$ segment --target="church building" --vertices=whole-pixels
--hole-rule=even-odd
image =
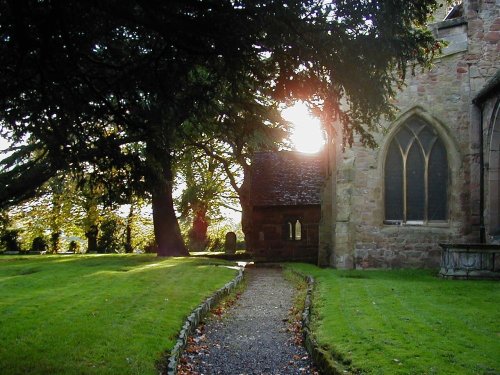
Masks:
[[[319,232],[319,226],[321,218],[321,196],[325,181],[326,169],[324,162],[325,158],[323,154],[310,155],[287,151],[279,152],[263,152],[255,154],[252,161],[252,176],[250,198],[252,209],[251,215],[252,227],[248,246],[251,250],[255,259],[274,260],[289,260],[306,261],[316,263],[318,256]]]
[[[437,38],[448,42],[431,70],[407,76],[406,86],[393,101],[397,111],[395,121],[381,123],[379,132],[374,134],[378,146],[373,150],[356,143],[350,148],[341,144],[342,137],[329,139],[323,153],[313,156],[302,156],[292,153],[258,154],[254,161],[254,178],[252,183],[254,228],[249,249],[257,255],[271,255],[287,259],[314,259],[318,265],[346,268],[438,267],[441,259],[440,243],[500,242],[500,124],[499,120],[500,64],[500,6],[496,0],[465,0],[450,11],[446,6],[440,8],[430,26]],[[342,134],[341,124],[336,124],[336,134]]]
[[[344,268],[438,267],[441,259],[440,243],[496,242],[500,233],[499,185],[500,147],[499,129],[500,7],[497,1],[465,0],[446,14],[444,5],[433,19],[442,21],[429,25],[437,38],[448,42],[441,56],[437,58],[432,69],[407,78],[407,86],[398,94],[393,103],[398,109],[395,121],[380,124],[382,131],[375,134],[378,147],[370,150],[357,143],[343,151],[342,146],[336,139],[330,139],[326,150],[331,167],[323,189],[318,264]]]

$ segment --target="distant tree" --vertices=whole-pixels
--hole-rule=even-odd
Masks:
[[[132,239],[132,229],[136,220],[136,207],[134,199],[130,199],[129,207],[129,211],[127,217],[126,222],[125,247],[125,252],[130,254],[133,250]]]
[[[62,176],[59,175],[54,177],[37,190],[37,196],[34,198],[12,207],[9,210],[10,225],[14,227],[24,228],[18,239],[29,248],[35,238],[48,236],[49,251],[56,253],[61,249],[61,241],[68,236],[79,237],[84,237],[85,211],[81,206],[84,196],[80,196],[75,177],[70,175]]]
[[[69,217],[64,215],[59,209],[54,210],[54,204],[55,199],[48,184],[42,187],[37,190],[37,197],[26,201],[9,209],[9,216],[11,219],[11,226],[23,229],[19,236],[19,241],[23,244],[25,248],[30,248],[35,238],[40,237],[45,237],[48,231],[50,231],[50,238],[56,232],[62,231],[62,222],[68,221]],[[56,229],[53,228],[56,224]]]
[[[219,115],[212,116],[210,121],[203,125],[212,131],[204,133],[200,131],[198,137],[192,140],[192,145],[201,150],[212,163],[218,162],[217,168],[225,172],[226,182],[234,191],[242,209],[242,229],[248,240],[253,225],[249,218],[250,202],[249,182],[251,178],[251,158],[256,151],[275,150],[281,145],[289,129],[287,124],[281,117],[279,109],[279,103],[271,98],[272,86],[264,87],[252,77],[246,77],[238,81],[238,85],[255,88],[251,90],[239,90],[222,92],[218,102],[223,103],[231,102],[232,106],[222,106],[216,110]]]
[[[50,251],[55,254],[60,250],[61,235],[64,227],[71,215],[71,209],[73,205],[75,190],[74,184],[68,178],[58,175],[49,180],[48,184],[48,194],[50,194],[49,218],[48,222],[50,230]]]
[[[85,232],[85,236],[87,239],[87,252],[98,252],[97,243],[99,232],[100,211],[99,210],[99,200],[101,191],[101,187],[95,185],[89,181],[85,181],[80,187],[79,201],[84,213],[82,220],[82,224]]]
[[[42,236],[38,236],[33,239],[30,250],[36,252],[44,252],[48,250],[48,245],[46,239]]]
[[[69,244],[68,251],[76,253],[79,253],[80,251],[80,247],[78,243],[76,241],[72,240]]]
[[[114,215],[110,215],[109,212],[103,219],[100,226],[100,234],[98,238],[97,245],[97,251],[100,253],[120,253],[125,251],[124,243],[123,239],[124,229],[123,224],[118,216]]]
[[[135,247],[144,245],[150,238],[148,231],[152,225],[147,219],[143,218],[142,207],[147,204],[147,199],[132,196],[128,218],[120,217],[120,206],[111,202],[118,200],[116,197],[110,200],[110,193],[101,181],[92,181],[89,175],[74,175],[68,174],[64,176],[55,176],[38,189],[36,197],[11,208],[0,215],[0,236],[6,231],[16,228],[24,228],[17,232],[17,241],[27,248],[32,248],[32,244],[37,243],[43,238],[48,248],[42,251],[50,251],[55,253],[63,247],[62,241],[66,241],[70,238],[86,238],[87,242],[86,248],[99,252],[122,252],[129,247],[129,252]],[[127,199],[120,199],[121,203],[126,204]]]
[[[8,213],[4,210],[0,210],[0,235],[8,228],[10,221],[10,219]]]
[[[247,140],[245,123],[234,109],[259,104],[263,111],[267,101],[286,101],[295,98],[314,101],[327,124],[337,117],[344,123],[347,144],[356,131],[366,145],[374,142],[369,131],[374,129],[380,116],[391,114],[389,99],[394,93],[394,82],[402,85],[408,64],[427,65],[438,46],[423,26],[436,0],[268,1],[207,0],[158,2],[109,0],[104,2],[68,1],[0,0],[0,122],[3,132],[13,143],[12,154],[0,163],[0,209],[35,195],[38,187],[62,170],[89,170],[98,177],[104,175],[117,192],[135,185],[151,194],[155,235],[159,255],[187,255],[173,206],[172,187],[174,178],[173,167],[179,154],[189,144],[207,136],[222,136],[228,128],[213,128],[224,112],[235,114],[239,120],[221,122],[234,125],[230,132]],[[96,226],[91,224],[88,231],[89,243],[96,237]],[[115,183],[125,176],[133,177],[127,184]],[[349,109],[340,107],[341,99],[348,101]],[[267,99],[262,103],[254,103],[259,95]],[[265,114],[265,125],[273,119]]]
[[[188,149],[179,157],[175,170],[177,178],[181,183],[182,188],[182,192],[177,204],[182,220],[190,220],[190,228],[187,233],[188,241],[188,246],[191,251],[204,251],[209,244],[208,230],[212,220],[217,219],[221,214],[222,207],[234,208],[237,198],[230,185],[227,181],[226,173],[217,160],[207,156],[199,149],[193,147]]]
[[[128,210],[126,217],[122,219],[124,228],[124,250],[127,254],[137,250],[143,249],[149,244],[154,241],[153,225],[150,207],[151,203],[149,199],[135,194],[131,194],[124,203],[122,208]]]
[[[151,216],[151,210],[150,208],[151,204],[147,200],[137,199],[131,207],[133,207],[133,215],[131,218],[130,213],[127,219],[127,226],[130,230],[130,245],[132,250],[145,250],[146,247],[154,243],[154,231],[153,220]]]
[[[4,251],[22,251],[21,245],[19,239],[20,230],[16,229],[12,229],[11,228],[7,229],[1,234],[0,239],[0,244]]]

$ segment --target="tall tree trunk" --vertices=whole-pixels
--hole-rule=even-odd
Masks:
[[[63,206],[63,202],[64,182],[62,178],[58,177],[51,180],[49,185],[52,193],[51,198],[51,203],[52,205],[49,225],[51,230],[51,236],[50,240],[51,244],[51,248],[50,250],[53,254],[57,254],[60,248],[61,228],[64,216],[62,210]]]
[[[51,241],[51,251],[53,254],[57,254],[60,248],[60,241],[61,231],[55,231],[51,233],[50,243]]]
[[[87,249],[87,253],[93,252],[97,252],[97,245],[98,229],[97,225],[91,225],[89,229],[85,234],[87,238],[87,242],[88,244]]]
[[[135,217],[134,208],[134,201],[132,198],[130,201],[129,215],[128,213],[126,228],[126,233],[125,252],[128,253],[132,253],[133,249],[132,242],[132,225]]]
[[[172,163],[168,150],[159,149],[152,145],[148,144],[149,156],[152,157],[157,167],[161,167],[161,171],[156,170],[162,174],[149,183],[152,194],[153,222],[154,226],[155,239],[157,247],[157,255],[162,257],[173,256],[189,256],[189,253],[184,243],[174,208],[172,189],[173,174],[172,169]]]
[[[207,248],[208,242],[208,237],[207,233],[209,224],[207,216],[207,209],[204,207],[200,207],[195,210],[193,219],[192,226],[189,232],[189,239],[190,249],[196,251],[203,251]]]
[[[244,179],[242,184],[239,189],[238,194],[240,203],[242,210],[242,217],[241,221],[242,229],[245,238],[246,250],[250,252],[253,250],[252,236],[253,228],[252,218],[251,211],[252,209],[250,199],[250,172],[244,169]]]
[[[157,256],[188,256],[189,253],[183,241],[180,229],[173,205],[172,188],[171,182],[164,181],[163,183],[158,182],[158,186],[154,186],[152,193],[153,218],[155,238],[157,246]]]

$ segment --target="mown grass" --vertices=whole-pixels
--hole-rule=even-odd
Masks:
[[[222,262],[204,259],[185,258],[163,259],[148,255],[86,256],[74,256],[0,257],[0,374],[156,374],[155,363],[164,351],[172,348],[185,318],[201,301],[234,277],[237,271],[213,265]]]
[[[290,264],[289,268],[315,277],[317,283],[313,299],[313,332],[318,342],[352,372],[366,374],[500,374],[500,283],[491,281],[468,281],[444,280],[435,276],[435,272],[426,270],[356,271],[345,271],[319,268],[302,264]]]

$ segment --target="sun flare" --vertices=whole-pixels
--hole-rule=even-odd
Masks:
[[[320,151],[325,143],[325,139],[320,120],[312,115],[304,102],[296,102],[293,106],[285,108],[282,112],[283,118],[292,123],[293,129],[290,138],[295,150],[307,153],[316,153]]]

